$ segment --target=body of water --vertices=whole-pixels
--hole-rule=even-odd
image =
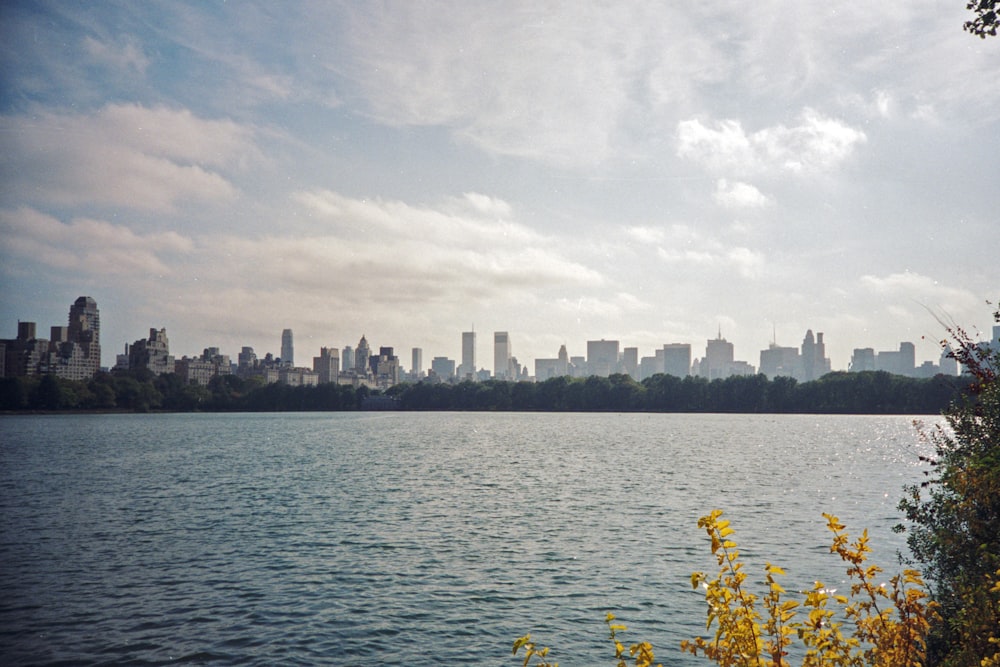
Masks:
[[[513,639],[527,632],[553,649],[552,658],[569,667],[613,664],[603,616],[611,610],[630,628],[623,641],[650,640],[664,664],[708,664],[678,652],[679,641],[704,632],[705,598],[689,584],[691,571],[716,569],[697,517],[723,508],[755,576],[765,560],[785,566],[788,590],[810,587],[815,579],[846,590],[842,564],[831,554],[822,511],[837,514],[854,534],[869,527],[877,560],[895,573],[904,538],[891,532],[903,486],[923,479],[917,456],[931,449],[920,441],[909,417],[762,415],[391,413],[64,415],[0,417],[0,658],[7,665],[105,664],[520,665],[509,653]]]

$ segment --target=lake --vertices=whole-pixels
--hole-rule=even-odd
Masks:
[[[869,528],[877,561],[894,574],[905,537],[892,533],[903,486],[924,478],[917,457],[933,449],[919,438],[909,416],[469,413],[392,413],[69,415],[0,417],[0,656],[7,665],[173,664],[328,665],[521,665],[510,653],[513,640],[529,631],[564,666],[613,665],[603,615],[612,610],[629,628],[622,641],[650,640],[665,665],[710,664],[679,652],[678,643],[705,631],[705,598],[690,587],[690,572],[716,568],[697,518],[715,508],[724,509],[755,577],[766,560],[784,566],[788,590],[810,587],[816,579],[846,591],[844,568],[830,552],[822,511],[838,515],[853,534]]]

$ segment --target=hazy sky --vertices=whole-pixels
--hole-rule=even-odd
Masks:
[[[897,349],[901,339],[916,343],[918,361],[938,357],[935,341],[944,335],[932,312],[989,330],[987,299],[1000,298],[1000,39],[982,40],[962,32],[966,1],[689,3],[400,2],[170,2],[0,3],[0,277],[0,337],[14,337],[17,319],[61,326],[75,297],[90,294],[101,308],[104,363],[152,327],[165,327],[177,357],[215,345],[234,357],[243,344],[278,355],[282,328],[294,329],[297,363],[309,365],[321,346],[355,345],[363,333],[373,346],[394,346],[408,368],[410,347],[423,347],[426,366],[433,356],[461,357],[461,331],[476,326],[479,366],[492,368],[492,331],[509,330],[515,357],[529,365],[566,344],[570,355],[584,355],[587,339],[614,338],[648,356],[664,343],[691,342],[696,358],[720,328],[740,358],[755,365],[770,340],[798,347],[807,328],[824,332],[834,368],[846,368],[853,348]]]

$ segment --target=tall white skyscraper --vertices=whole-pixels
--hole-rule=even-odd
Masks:
[[[294,366],[293,334],[291,329],[285,329],[282,331],[281,344],[281,351],[280,356],[282,364],[286,366]]]
[[[512,379],[511,364],[511,345],[508,332],[494,332],[494,378],[508,380]]]
[[[474,376],[476,371],[476,357],[475,353],[476,341],[475,331],[462,332],[462,359],[459,371],[460,378],[463,379],[469,376]]]

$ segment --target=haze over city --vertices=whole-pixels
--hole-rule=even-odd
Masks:
[[[1000,150],[1000,88],[995,85],[1000,42],[963,34],[965,2],[874,5],[759,2],[664,7],[622,2],[606,8],[528,3],[102,3],[94,5],[13,2],[0,6],[0,339],[14,336],[18,320],[61,325],[74,298],[89,294],[101,305],[103,366],[152,327],[166,329],[178,358],[214,346],[234,357],[243,345],[278,354],[282,329],[292,328],[302,356],[368,339],[373,345],[459,358],[462,331],[481,331],[479,358],[488,359],[492,331],[509,331],[513,354],[523,363],[554,356],[563,343],[572,355],[585,353],[587,340],[611,338],[650,354],[665,343],[690,342],[697,357],[719,330],[751,364],[771,341],[797,347],[807,329],[823,332],[833,368],[846,368],[854,347],[892,350],[912,340],[918,360],[938,358],[939,317],[989,332],[989,300],[1000,286],[1000,196],[994,184]]]

